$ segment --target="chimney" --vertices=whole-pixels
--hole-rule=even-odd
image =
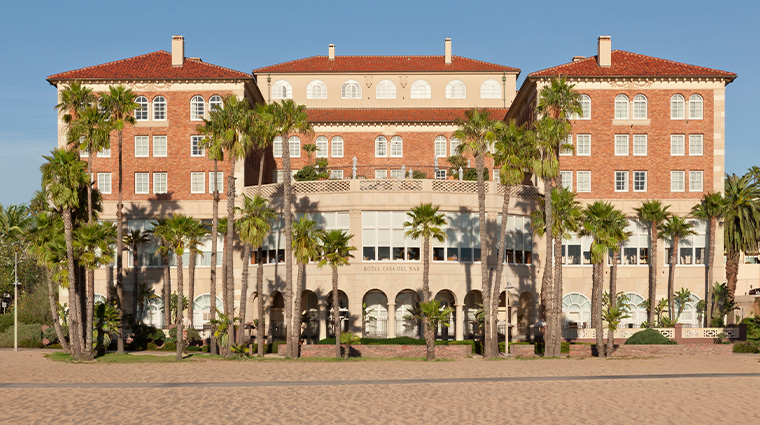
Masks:
[[[598,41],[598,49],[597,62],[600,67],[611,67],[611,36],[599,36]]]
[[[450,65],[452,62],[451,38],[446,38],[445,41],[445,64]]]
[[[184,37],[182,36],[176,35],[172,37],[172,67],[179,67],[183,66],[184,60]]]
[[[328,58],[330,61],[334,61],[335,59],[335,45],[333,44],[329,44],[328,51]]]

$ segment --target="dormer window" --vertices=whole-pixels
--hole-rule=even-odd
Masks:
[[[292,99],[292,87],[290,83],[286,80],[277,80],[272,86],[272,99],[281,100],[288,99]]]
[[[396,87],[394,83],[390,80],[381,80],[377,85],[376,90],[376,99],[396,99]]]
[[[411,99],[431,99],[431,88],[430,83],[425,80],[420,79],[413,82],[411,86]]]
[[[361,91],[361,87],[358,81],[354,80],[349,80],[344,82],[341,88],[341,98],[346,99],[359,99],[362,95]]]
[[[481,84],[480,93],[480,97],[483,99],[501,99],[501,88],[496,80],[490,79],[485,81]]]
[[[449,82],[446,87],[446,99],[466,99],[466,86],[464,82],[460,80],[456,79]]]
[[[327,89],[326,85],[323,81],[316,79],[308,83],[306,91],[306,95],[307,99],[327,99]]]

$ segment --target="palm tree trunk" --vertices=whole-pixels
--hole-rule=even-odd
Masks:
[[[79,312],[77,308],[78,303],[77,299],[75,262],[73,248],[73,240],[72,233],[73,225],[72,221],[71,210],[64,208],[62,214],[64,223],[65,241],[67,253],[67,262],[69,281],[69,304],[70,308],[69,317],[69,334],[75,360],[82,360],[82,348],[80,341],[79,327],[80,323]]]
[[[234,312],[230,310],[227,300],[228,296],[227,275],[228,271],[225,257],[228,245],[228,239],[226,233],[223,236],[223,250],[222,273],[221,281],[222,297],[222,303],[224,312],[230,320],[234,320]],[[233,342],[233,336],[229,336],[234,332],[228,329],[228,339],[227,344],[220,347],[220,354],[226,357],[230,355],[230,347]]]
[[[265,156],[264,155],[264,149],[262,149],[261,152],[259,171],[258,176],[257,191],[257,195],[261,196],[261,191],[263,176],[263,169]]]
[[[78,323],[79,345],[80,345],[83,359],[87,359],[86,340],[84,326],[86,322],[86,308],[85,304],[86,300],[86,285],[84,281],[85,274],[82,266],[77,266],[75,269],[75,281],[77,298],[76,296],[76,310],[78,319]]]
[[[122,148],[122,130],[118,130],[118,135],[118,192],[117,215],[116,229],[117,233],[116,238],[116,286],[117,300],[116,307],[120,324],[117,333],[117,353],[124,353],[123,322],[123,266],[122,262],[123,252],[123,198],[122,189],[123,171]]]
[[[236,161],[234,155],[229,155],[230,163],[230,175],[228,176],[227,203],[227,239],[225,251],[226,281],[226,286],[227,290],[225,302],[225,307],[230,318],[234,322],[234,275],[233,262],[234,240],[234,223],[235,219],[234,215],[235,201],[235,167]],[[235,344],[234,324],[230,332],[230,344]]]
[[[497,261],[496,272],[494,283],[494,299],[498,300],[493,303],[492,309],[498,311],[498,301],[500,294],[500,286],[504,269],[506,249],[506,236],[507,222],[511,192],[511,185],[503,185],[504,192],[501,215],[502,219],[500,227],[499,240],[499,249]],[[506,344],[508,344],[509,324],[510,319],[507,304],[507,297],[509,297],[509,292],[507,288],[509,284],[508,281],[505,285],[505,308],[506,312],[505,329],[505,354],[508,350]],[[498,353],[498,340],[496,343],[496,353]]]
[[[293,349],[292,353],[293,357],[298,358],[300,353],[299,349],[301,328],[301,314],[302,284],[305,272],[305,264],[297,264],[297,276],[293,290],[293,318],[291,321],[292,327],[291,336],[291,340],[293,344]]]
[[[652,252],[649,253],[649,293],[650,307],[648,313],[648,320],[650,327],[655,327],[655,313],[657,302],[656,296],[657,276],[657,245],[658,229],[653,223],[652,225],[650,237],[651,237],[651,242]]]
[[[540,311],[540,316],[543,315],[546,323],[544,335],[544,341],[551,341],[554,331],[553,327],[550,323],[550,313],[553,300],[553,286],[554,282],[553,277],[553,239],[552,232],[554,219],[553,216],[553,209],[551,201],[551,194],[553,189],[551,179],[544,179],[544,200],[545,222],[546,231],[545,233],[546,243],[544,275],[542,279]],[[557,255],[562,255],[558,252]]]
[[[601,358],[605,357],[605,348],[603,344],[602,302],[603,278],[603,263],[593,263],[593,270],[592,303],[592,325],[596,331],[596,344],[598,355]]]
[[[727,255],[726,270],[727,293],[726,296],[733,300],[735,295],[738,273],[740,265],[740,251],[733,251],[729,250]],[[735,319],[733,311],[728,311],[726,324],[735,324]]]
[[[429,276],[430,238],[426,237],[423,241],[423,284],[422,291],[424,304],[431,301],[431,295],[429,287]],[[429,318],[425,316],[423,319],[423,330],[426,343],[426,356],[427,360],[435,360],[435,355],[434,351],[435,347],[435,334],[430,324]]]
[[[337,266],[332,266],[332,296],[333,312],[332,310],[333,317],[334,331],[336,342],[336,358],[341,358],[341,332],[342,330],[339,312],[338,276],[338,271]]]
[[[181,360],[184,347],[183,322],[183,312],[184,308],[183,301],[184,297],[183,278],[183,256],[179,254],[176,255],[177,261],[177,302],[176,325],[177,334],[176,341],[176,360]]]
[[[493,348],[493,342],[494,336],[491,309],[491,277],[488,270],[488,257],[487,228],[485,209],[485,194],[484,167],[484,154],[480,153],[476,158],[476,163],[478,198],[479,224],[481,251],[481,262],[480,266],[481,278],[481,283],[484,311],[484,357],[489,358],[494,357]]]
[[[169,260],[168,253],[162,253],[162,260],[164,264],[163,269],[163,278],[164,282],[163,289],[164,311],[164,326],[167,327],[171,324],[171,310],[170,306],[171,302],[171,293],[170,270]]]
[[[257,343],[257,354],[260,358],[264,356],[264,331],[266,328],[264,321],[263,284],[263,261],[262,257],[263,251],[261,246],[259,245],[257,259],[257,294],[258,318],[256,331]]]
[[[194,249],[190,249],[190,252],[188,268],[188,313],[188,317],[190,325],[189,327],[192,328],[194,327],[194,307],[195,287],[194,289],[195,281],[195,272],[197,251]]]
[[[617,273],[617,269],[619,254],[619,250],[615,249],[613,252],[612,263],[610,273],[610,302],[617,303],[617,294],[616,285]],[[614,350],[614,331],[610,330],[608,332],[607,345],[606,352],[608,356],[611,356]]]
[[[671,323],[673,323],[674,317],[674,293],[675,271],[678,250],[679,248],[679,238],[674,235],[671,249],[670,260],[669,274],[668,289],[668,300],[669,316]]]
[[[133,271],[134,275],[132,303],[133,320],[135,324],[139,323],[141,318],[138,315],[137,306],[138,308],[139,284],[139,278],[140,266],[138,250],[139,246],[135,242],[132,247],[133,255]]]
[[[211,236],[212,240],[211,253],[210,278],[210,294],[211,302],[209,314],[210,320],[214,321],[216,317],[217,267],[218,233],[218,220],[219,196],[217,180],[218,161],[214,159],[214,177],[213,182],[214,186],[212,206],[213,213]],[[210,339],[210,354],[217,354],[217,341],[214,335],[215,327],[212,327]]]
[[[708,244],[709,244],[706,275],[706,290],[705,288],[706,300],[706,317],[704,326],[709,327],[712,321],[713,301],[713,296],[712,291],[714,279],[714,267],[715,249],[716,229],[717,219],[714,217],[710,217],[708,224]]]
[[[65,353],[70,353],[71,351],[69,344],[68,344],[60,323],[58,311],[57,296],[56,286],[54,283],[52,276],[52,270],[45,266],[44,271],[48,289],[48,299],[52,318],[56,334]]]
[[[93,327],[94,305],[94,270],[88,269],[86,273],[86,310],[85,333],[86,339],[84,353],[91,353],[93,349]],[[90,181],[87,186],[88,218],[88,224],[93,224],[92,205],[92,195],[93,173],[92,166],[93,158],[92,145],[88,153],[88,174],[90,177]]]
[[[288,133],[282,133],[282,160],[284,179],[283,187],[284,189],[283,204],[285,247],[285,262],[286,270],[285,289],[286,314],[289,322],[292,322],[292,305],[294,294],[292,293],[293,283],[292,225],[292,214],[291,209],[292,201],[291,174],[290,152],[289,145],[289,137]],[[292,358],[293,356],[292,350],[293,344],[287,344],[287,357]],[[337,337],[339,341],[339,332]]]
[[[247,293],[249,282],[249,268],[251,247],[247,243],[243,242],[243,260],[241,282],[241,295],[239,304],[240,324],[237,337],[238,343],[242,343],[243,341],[245,325]]]
[[[562,255],[554,255],[554,286],[552,292],[553,299],[550,305],[550,316],[552,332],[550,333],[551,356],[554,357],[560,356],[561,352],[562,332],[561,323],[563,287],[562,262]],[[562,252],[562,239],[559,235],[558,237],[553,238],[554,244],[554,252]]]

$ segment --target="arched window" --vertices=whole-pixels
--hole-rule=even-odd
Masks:
[[[383,136],[378,136],[375,141],[375,156],[378,157],[386,157],[387,155],[387,139]]]
[[[296,136],[291,136],[289,139],[289,151],[290,158],[296,158],[300,157],[301,153],[299,152],[301,151],[300,138]]]
[[[278,136],[276,136],[273,140],[273,145],[272,143],[273,151],[273,157],[278,158],[283,156],[283,152],[282,137]]]
[[[147,121],[149,116],[148,111],[148,107],[149,103],[147,98],[144,96],[139,96],[135,99],[135,103],[137,103],[138,107],[135,111],[135,120],[140,121]]]
[[[148,300],[145,304],[141,315],[143,324],[159,328],[163,328],[163,320],[164,316],[163,312],[164,306],[163,300],[159,296]]]
[[[414,81],[411,86],[411,99],[431,99],[431,88],[430,83],[423,79],[419,79]]]
[[[217,95],[214,95],[210,97],[209,102],[209,112],[213,112],[215,110],[221,109],[223,101],[221,96]]]
[[[459,154],[458,150],[461,143],[462,142],[458,139],[454,137],[452,137],[450,143],[450,155],[453,156]]]
[[[105,304],[107,303],[107,299],[104,295],[95,293],[93,299],[93,303],[95,304],[102,303],[100,304]]]
[[[316,140],[316,158],[324,158],[328,157],[328,139],[324,136],[319,136]]]
[[[272,99],[279,100],[288,99],[292,99],[292,87],[290,83],[286,80],[278,80],[273,84],[271,89],[272,91]]]
[[[456,79],[449,82],[446,87],[446,98],[451,99],[462,99],[466,98],[466,86],[464,82],[460,80]]]
[[[570,293],[563,296],[562,301],[562,311],[565,324],[574,323],[580,328],[585,328],[590,326],[591,318],[591,308],[589,299],[584,295],[580,293]]]
[[[441,157],[446,157],[447,139],[443,136],[436,136],[434,144],[435,156],[440,158]]]
[[[203,119],[204,115],[204,108],[205,102],[203,97],[196,95],[191,99],[190,118],[191,120],[196,121]]]
[[[639,327],[641,323],[647,321],[647,315],[646,308],[643,304],[645,298],[640,294],[632,292],[629,292],[625,294],[627,298],[625,304],[628,308],[628,318],[621,320],[619,327],[622,328],[630,326],[633,327]]]
[[[167,104],[166,99],[162,96],[156,96],[153,100],[153,120],[162,121],[167,119]]]
[[[684,119],[684,105],[685,101],[683,96],[679,94],[676,94],[671,97],[671,119]]]
[[[689,103],[689,119],[703,119],[703,98],[698,94],[694,94],[690,96]]]
[[[396,99],[396,87],[394,83],[390,80],[381,80],[377,85],[376,90],[376,99]]]
[[[202,329],[204,324],[208,323],[210,319],[211,296],[207,293],[196,297],[193,303],[193,324],[196,329]],[[224,313],[223,304],[220,298],[216,297],[215,306],[219,313]]]
[[[331,145],[332,143],[331,156],[334,158],[339,158],[343,157],[344,153],[344,143],[342,137],[336,136],[332,138]]]
[[[627,96],[621,94],[616,96],[614,109],[615,111],[615,119],[628,119],[629,100]]]
[[[591,119],[591,101],[590,96],[586,95],[587,94],[583,94],[579,96],[579,101],[581,108],[581,112],[580,116],[574,113],[573,115],[573,119]]]
[[[403,157],[403,142],[401,136],[393,136],[391,139],[391,143],[390,156],[393,157]]]
[[[346,99],[358,99],[362,97],[361,91],[361,87],[358,81],[354,80],[349,80],[344,82],[341,88],[341,98]]]
[[[694,327],[700,327],[702,320],[702,313],[697,307],[700,301],[700,297],[692,293],[688,301],[682,305],[676,300],[674,304],[676,316],[681,309],[681,313],[678,317],[678,323],[690,325]]]
[[[327,99],[327,88],[325,83],[322,80],[316,79],[311,81],[307,85],[307,91],[306,95],[307,99]]]
[[[480,97],[483,99],[501,99],[501,88],[496,80],[490,79],[485,81],[481,84],[480,93]]]
[[[633,102],[633,119],[647,119],[647,99],[643,94],[639,94],[634,97]]]

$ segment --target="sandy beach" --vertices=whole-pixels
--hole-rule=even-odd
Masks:
[[[0,351],[0,423],[271,423],[275,424],[326,423],[395,424],[543,423],[694,424],[723,423],[760,423],[760,411],[757,396],[760,385],[760,357],[756,355],[692,356],[604,360],[594,359],[507,360],[491,361],[475,359],[429,363],[403,360],[334,362],[296,361],[225,361],[211,360],[176,363],[102,364],[73,364],[48,360],[42,351]]]

